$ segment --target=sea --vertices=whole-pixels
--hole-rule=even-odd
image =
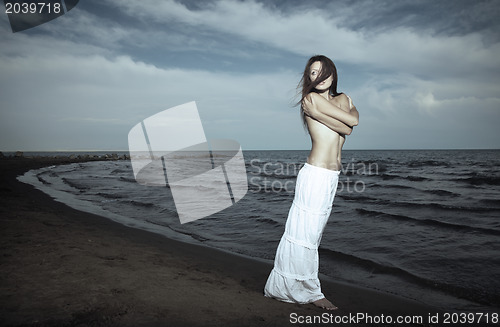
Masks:
[[[500,150],[344,150],[339,184],[332,211],[320,245],[320,277],[396,295],[432,305],[448,311],[461,312],[498,312],[500,305]],[[93,161],[52,166],[30,171],[19,178],[74,208],[103,216],[128,226],[143,229],[182,241],[220,249],[272,263],[293,200],[296,177],[310,151],[243,151],[249,190],[242,199],[222,211],[192,222],[181,224],[170,187],[141,185],[135,180],[130,160]],[[42,153],[48,157],[56,153]]]

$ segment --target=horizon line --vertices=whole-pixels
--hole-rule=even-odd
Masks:
[[[343,151],[422,151],[439,150],[443,151],[456,150],[500,150],[500,148],[375,148],[373,149],[343,149]],[[108,153],[117,152],[129,152],[129,150],[121,150],[117,149],[113,150],[100,150],[96,149],[92,150],[87,149],[79,150],[72,150],[58,149],[56,150],[1,150],[0,153],[9,153],[24,152],[22,153],[43,152],[53,153],[62,152],[78,153],[87,152],[110,152]],[[310,149],[241,149],[244,151],[310,151]]]

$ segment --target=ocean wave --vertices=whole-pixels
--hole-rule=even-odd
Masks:
[[[406,176],[387,174],[383,174],[379,176],[384,180],[388,180],[399,179],[408,180],[414,182],[428,181],[432,181],[433,179],[420,176],[406,175]]]
[[[426,189],[422,189],[407,185],[391,184],[383,184],[376,183],[369,185],[370,188],[375,187],[375,188],[392,189],[402,189],[418,191],[420,192],[432,194],[444,197],[448,197],[453,198],[458,197],[461,195],[460,194],[446,190],[436,189],[429,189],[431,190]]]
[[[495,205],[499,206],[497,209],[500,210],[500,204],[500,199],[480,199],[482,200],[478,200],[482,203],[489,205]]]
[[[425,190],[426,193],[434,194],[436,195],[450,197],[456,197],[461,196],[458,194],[450,191],[444,190],[436,189],[434,190]]]
[[[124,177],[122,176],[118,179],[121,181],[131,183],[137,183],[135,179],[134,178]]]
[[[466,184],[474,186],[485,185],[493,185],[497,186],[500,185],[500,176],[493,176],[477,175],[472,177],[464,178],[453,179],[450,181],[461,182],[466,183]]]
[[[53,184],[49,182],[44,179],[41,175],[42,174],[39,174],[36,176],[37,178],[42,184],[47,185],[51,185]]]
[[[266,178],[272,180],[276,180],[291,179],[295,180],[297,176],[297,175],[292,174],[278,173],[266,173],[260,172],[262,173],[250,173],[251,176],[258,176],[262,178]]]
[[[451,163],[446,161],[432,160],[413,160],[415,161],[410,161],[407,166],[414,168],[430,166],[433,167],[451,167],[452,165]]]
[[[129,169],[124,169],[118,168],[113,170],[109,173],[113,175],[120,174],[127,174],[127,175],[131,174],[131,170]]]
[[[209,193],[218,192],[222,188],[223,192],[227,190],[227,185],[226,181],[211,181],[209,186],[201,185],[175,185],[175,189],[178,191],[187,190],[194,192]],[[225,198],[225,194],[220,194],[222,200]],[[168,188],[172,188],[171,187],[167,185]]]
[[[435,203],[424,203],[402,202],[391,202],[391,205],[395,205],[400,206],[407,208],[413,207],[419,209],[431,209],[447,211],[454,211],[478,213],[479,212],[489,212],[498,211],[498,209],[489,207],[464,206],[460,205],[454,205]]]
[[[96,194],[98,196],[109,199],[120,199],[125,197],[124,195],[116,194],[112,194],[100,192]]]
[[[336,198],[337,197],[341,198],[347,201],[353,201],[360,202],[364,201],[364,202],[368,201],[372,203],[379,201],[379,199],[363,195],[355,194],[357,195],[355,195],[348,193],[345,194],[341,192],[340,192],[336,194]]]
[[[418,190],[417,188],[410,186],[406,185],[392,184],[383,184],[373,183],[375,184],[371,184],[370,187],[385,188],[404,189],[409,189]]]
[[[51,170],[43,170],[45,171],[37,172],[35,174],[36,177],[42,184],[47,185],[51,185],[53,184],[46,179],[53,178],[59,178],[59,175],[53,171]],[[48,178],[44,177],[46,176],[50,177]]]
[[[177,210],[172,208],[166,207],[161,210],[160,209],[160,213],[167,213],[173,215],[177,217],[178,215],[177,211],[175,211]]]
[[[377,176],[381,173],[386,172],[388,169],[386,165],[378,162],[372,162],[368,161],[366,162],[360,162],[350,163],[344,166],[343,164],[341,167],[341,173],[346,176]]]
[[[62,180],[65,184],[73,188],[81,191],[82,192],[86,190],[90,189],[90,187],[86,185],[83,185],[74,180],[64,177],[63,176]]]
[[[131,204],[138,207],[151,208],[156,206],[156,204],[148,202],[144,202],[133,200],[128,200],[124,201],[121,201],[125,203]]]
[[[385,265],[368,259],[345,253],[324,248],[320,246],[319,251],[320,255],[324,258],[328,257],[335,262],[336,261],[344,261],[362,268],[376,275],[379,274],[386,274],[394,276],[420,286],[434,289],[438,289],[454,296],[474,301],[477,303],[488,305],[496,305],[500,304],[500,296],[493,290],[490,292],[484,291],[479,293],[477,289],[455,285],[426,278],[399,267]]]
[[[162,223],[147,219],[145,219],[146,222],[154,225],[159,226],[170,229],[170,230],[175,232],[176,233],[188,236],[197,241],[202,242],[209,241],[210,239],[195,233],[191,231],[185,230],[181,227],[182,228],[175,228],[174,226],[167,223]]]
[[[276,221],[269,218],[257,218],[256,220],[259,222],[265,223],[266,224],[275,226],[280,225],[280,223]]]
[[[365,216],[381,218],[388,219],[393,219],[402,221],[406,221],[426,226],[431,226],[462,231],[467,232],[479,232],[484,234],[495,235],[500,235],[500,230],[485,228],[459,224],[455,224],[432,219],[420,219],[411,217],[404,215],[392,214],[379,211],[370,210],[359,208],[355,210],[361,215]]]
[[[481,212],[492,212],[500,210],[498,207],[484,206],[470,206],[446,204],[431,202],[422,203],[414,202],[397,201],[371,197],[355,193],[353,194],[346,194],[339,192],[337,196],[349,201],[363,201],[370,204],[380,205],[395,206],[407,208],[426,209],[426,210],[431,209],[445,211],[463,211],[476,213]],[[389,188],[411,189],[423,193],[441,196],[445,200],[448,198],[457,198],[461,195],[450,191],[437,189],[429,190],[420,189],[401,185],[388,185],[374,184],[369,187],[378,187],[386,189]],[[498,205],[500,201],[495,200],[487,201],[480,201],[489,204]]]

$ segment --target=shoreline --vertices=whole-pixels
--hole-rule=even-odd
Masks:
[[[322,291],[340,310],[328,312],[313,306],[284,303],[263,297],[263,288],[273,265],[216,249],[169,239],[157,234],[125,226],[103,217],[76,210],[56,201],[30,185],[17,181],[16,177],[29,170],[52,165],[88,161],[83,159],[55,158],[0,158],[2,173],[1,195],[2,269],[0,318],[8,325],[43,326],[71,325],[110,326],[160,326],[168,324],[179,326],[219,326],[224,325],[257,326],[274,326],[291,325],[290,315],[320,317],[326,312],[335,316],[363,313],[374,315],[421,315],[425,326],[428,315],[440,312],[440,310],[415,301],[322,278]]]

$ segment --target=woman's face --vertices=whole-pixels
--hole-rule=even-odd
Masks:
[[[310,67],[309,78],[314,82],[319,75],[321,71],[322,65],[320,61],[315,61],[317,62],[312,63]],[[330,75],[329,77],[320,83],[316,86],[316,89],[320,91],[325,91],[329,89],[332,84],[333,80],[333,75]]]

